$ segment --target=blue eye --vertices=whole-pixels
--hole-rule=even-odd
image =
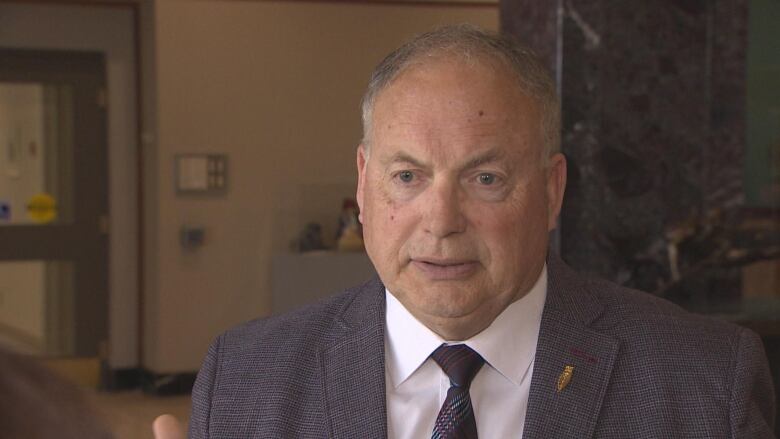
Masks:
[[[414,174],[410,171],[402,171],[398,174],[398,178],[403,182],[408,183],[412,181],[414,177]]]
[[[491,185],[495,183],[496,177],[495,175],[486,173],[482,173],[484,174],[479,174],[478,179],[479,183],[485,185]]]

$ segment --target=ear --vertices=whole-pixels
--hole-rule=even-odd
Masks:
[[[360,144],[357,149],[357,165],[358,177],[356,197],[359,209],[359,214],[358,218],[362,225],[363,221],[363,216],[365,180],[367,159],[368,159],[364,145]]]
[[[549,160],[547,175],[548,214],[548,232],[556,228],[558,217],[560,213],[565,190],[567,175],[567,163],[564,155],[560,153],[555,153]]]

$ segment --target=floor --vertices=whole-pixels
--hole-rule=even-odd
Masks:
[[[151,427],[153,421],[157,416],[167,413],[176,416],[185,426],[189,418],[190,404],[190,396],[153,396],[145,394],[138,390],[113,393],[97,392],[92,394],[97,406],[102,412],[108,424],[114,429],[115,439],[149,439],[153,438]]]

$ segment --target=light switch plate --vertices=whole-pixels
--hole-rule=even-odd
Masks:
[[[176,192],[180,194],[222,194],[226,192],[227,188],[227,155],[221,154],[182,154],[175,157],[175,184]]]

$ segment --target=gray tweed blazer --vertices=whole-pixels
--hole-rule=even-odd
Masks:
[[[688,313],[663,300],[604,281],[584,279],[554,256],[548,258],[549,282],[532,379],[523,438],[771,438],[774,421],[774,394],[761,339],[747,329]],[[221,334],[210,347],[194,388],[189,438],[386,438],[384,342],[384,285],[376,278],[366,284],[292,313],[250,322]],[[574,367],[569,385],[558,391],[558,379],[566,366]]]

